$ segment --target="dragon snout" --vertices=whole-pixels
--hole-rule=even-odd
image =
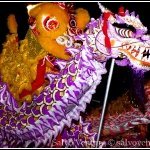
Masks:
[[[144,44],[139,45],[137,44],[129,44],[125,45],[125,43],[120,50],[120,52],[127,56],[127,57],[133,65],[139,67],[143,69],[150,70],[150,47],[148,43],[147,42]]]

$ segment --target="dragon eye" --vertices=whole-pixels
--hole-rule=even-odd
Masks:
[[[46,30],[50,31],[51,30],[57,29],[59,26],[59,22],[56,20],[58,19],[52,18],[48,16],[48,17],[45,18],[43,22],[43,24]]]
[[[116,28],[116,33],[120,36],[124,38],[132,38],[133,36],[133,32],[131,30],[125,29],[121,29],[116,27],[115,30]]]
[[[121,29],[127,29],[133,31],[131,32],[136,32],[136,29],[131,25],[129,25],[125,23],[122,24],[114,23],[113,26]]]

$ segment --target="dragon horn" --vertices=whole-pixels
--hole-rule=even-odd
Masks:
[[[110,11],[110,10],[105,7],[99,2],[98,3],[99,9],[100,9],[102,13],[107,12],[113,13]]]
[[[99,8],[103,14],[104,12],[108,11],[107,8],[105,8],[99,1],[98,4]]]
[[[106,8],[99,2],[98,3],[99,9],[100,9],[102,13],[109,12],[113,14],[110,10]],[[111,22],[113,23],[116,22],[116,19],[113,15],[111,18]]]

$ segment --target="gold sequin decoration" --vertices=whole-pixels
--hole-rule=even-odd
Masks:
[[[37,67],[38,61],[48,54],[40,47],[40,45],[39,44],[34,37],[34,36],[29,29],[26,36],[26,38],[18,43],[17,40],[17,34],[15,34],[7,35],[6,40],[6,41],[3,45],[3,49],[1,54],[0,57],[0,72],[2,79],[3,82],[7,83],[10,91],[18,102],[26,101],[30,102],[32,99],[32,95],[29,95],[25,97],[21,100],[19,99],[19,95],[22,91],[23,89],[30,90],[32,89],[31,85],[32,81],[34,81],[36,77]],[[42,90],[38,88],[37,93],[38,93]]]

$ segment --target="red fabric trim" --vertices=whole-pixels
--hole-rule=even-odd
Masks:
[[[33,92],[43,85],[45,81],[44,77],[46,70],[46,61],[43,65],[44,60],[43,62],[44,59],[41,59],[38,64],[37,67],[37,75],[35,80],[31,83],[32,89],[31,91],[24,89],[19,96],[20,99],[23,98],[23,97],[33,93]]]
[[[112,14],[109,12],[104,12],[103,14],[103,18],[104,22],[103,23],[102,30],[105,36],[105,45],[108,50],[109,53],[111,53],[111,48],[110,37],[109,39],[107,31],[108,29],[108,24],[107,23],[108,19]]]

